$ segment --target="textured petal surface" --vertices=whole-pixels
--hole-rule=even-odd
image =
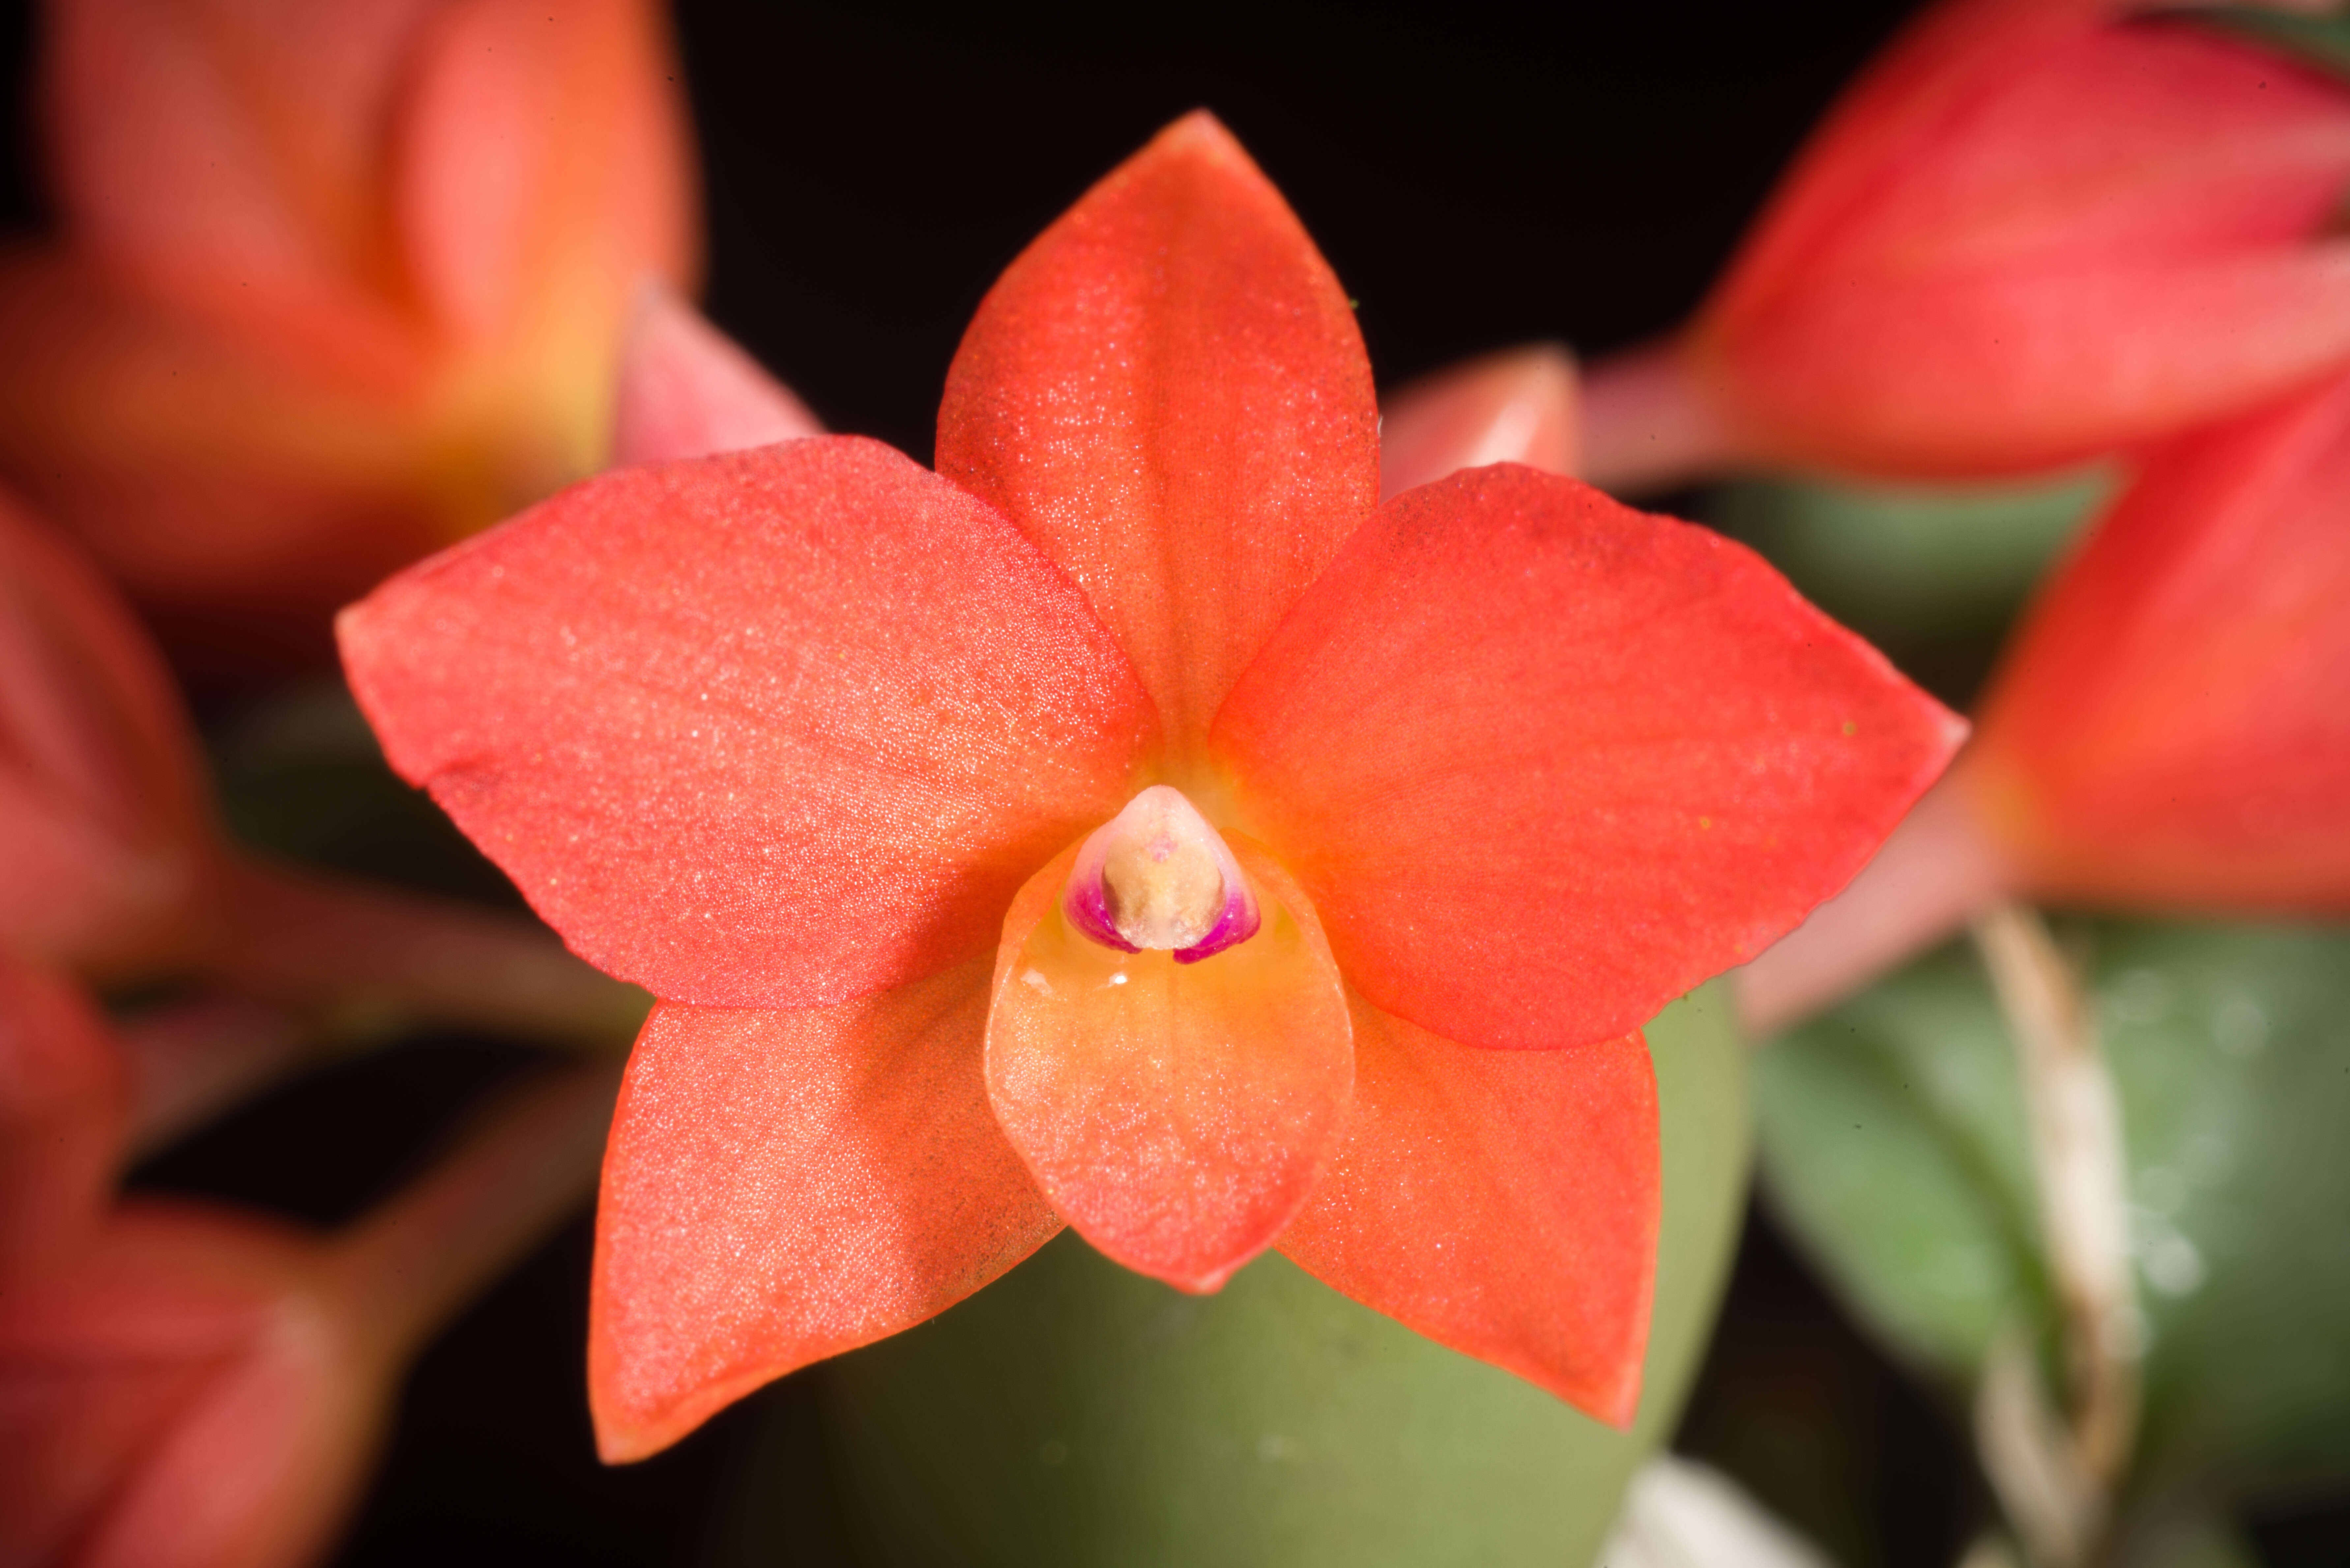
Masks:
[[[616,397],[611,457],[615,463],[643,464],[739,450],[824,433],[823,428],[798,398],[686,302],[666,288],[650,287],[642,296],[624,349]]]
[[[130,1091],[122,1059],[92,1005],[66,981],[0,951],[0,1282],[55,1257],[73,1239],[96,1223],[125,1147]]]
[[[651,1017],[632,1057],[605,1168],[591,1308],[590,1391],[601,1448],[608,1460],[633,1459],[667,1446],[744,1394],[795,1367],[896,1332],[939,1313],[1022,1260],[1061,1227],[991,1116],[981,1067],[990,965],[983,957],[907,987],[836,1007],[789,1012],[660,1006]]]
[[[1660,1164],[1656,1086],[1646,1047],[1638,1033],[1559,1052],[1496,1052],[1459,1045],[1385,1013],[1354,997],[1357,1087],[1347,1133],[1307,1205],[1280,1238],[1280,1250],[1332,1286],[1440,1343],[1521,1375],[1606,1422],[1627,1427],[1637,1407],[1660,1218]]]
[[[1758,951],[1846,883],[1946,763],[1963,727],[1864,643],[1815,611],[1752,552],[1701,529],[1631,511],[1576,482],[1508,465],[1465,472],[1389,502],[1293,613],[1219,716],[1212,742],[1242,787],[1243,826],[1282,858],[1313,899],[1348,981],[1379,1008],[1469,1045],[1555,1047],[1606,1040],[1638,1027],[1676,995]]]
[[[193,736],[167,673],[113,588],[73,548],[0,495],[0,945],[55,960],[102,965],[140,944],[150,925],[175,911],[192,884],[212,832]]]
[[[1693,342],[1695,380],[1720,399],[1753,447],[1778,458],[1894,472],[1966,473],[2044,465],[2141,441],[2288,389],[2350,355],[2350,244],[2326,235],[2350,173],[2350,90],[2264,52],[2181,26],[2106,24],[2095,5],[2024,6],[1996,1],[1940,7],[1866,82],[1816,138],[1705,310]]]
[[[1576,370],[1573,357],[1559,344],[1541,344],[1481,357],[1428,376],[1383,400],[1380,432],[1381,493],[1383,499],[1446,477],[1457,470],[1510,461],[1559,474],[1577,472],[1580,420]]]
[[[2350,377],[2340,376],[2313,395],[2174,443],[2156,455],[2042,595],[1986,701],[1981,739],[1962,767],[1970,796],[2037,889],[2050,894],[2223,909],[2348,910],[2350,907]]]
[[[1264,923],[1254,937],[1194,964],[1177,964],[1167,951],[1120,952],[1081,937],[1064,919],[1061,894],[1076,854],[1061,855],[1025,886],[1005,920],[986,1036],[987,1088],[998,1120],[1056,1209],[1097,1249],[1129,1267],[1193,1292],[1211,1291],[1272,1241],[1305,1200],[1319,1164],[1339,1134],[1352,1081],[1350,1028],[1343,988],[1311,907],[1282,871],[1251,845],[1231,843],[1253,887]]]
[[[951,369],[938,431],[938,472],[994,504],[1073,573],[1134,659],[1180,747],[1196,737],[1269,629],[1371,510],[1378,489],[1377,419],[1368,364],[1345,294],[1279,194],[1213,119],[1199,113],[1178,122],[1090,192],[1016,260],[983,302]]]
[[[343,615],[341,633],[353,687],[398,772],[432,794],[584,957],[667,998],[716,1006],[805,1006],[834,1002],[922,976],[992,948],[1006,905],[1037,864],[1122,805],[1151,716],[1129,667],[1066,577],[995,513],[875,441],[822,438],[658,468],[619,470],[576,487],[505,526],[401,576]]]

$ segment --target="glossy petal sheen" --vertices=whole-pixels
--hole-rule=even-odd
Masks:
[[[1577,482],[1508,465],[1469,471],[1390,502],[1298,606],[1220,715],[1212,740],[1244,790],[1245,820],[1312,897],[1348,980],[1379,1008],[1466,1044],[1545,1048],[1593,1043],[1628,1033],[1692,985],[1753,955],[1846,882],[1946,763],[1962,726],[1744,548],[1699,528],[1628,510]]]
[[[2163,448],[2043,592],[1986,701],[1981,741],[1963,764],[1968,792],[2035,889],[2057,895],[2210,909],[2340,912],[2350,906],[2350,377],[2340,377],[2307,397]]]
[[[823,433],[823,428],[796,396],[769,375],[753,358],[679,296],[665,288],[649,287],[641,299],[622,355],[613,423],[612,457],[615,463],[642,464],[746,449]]]
[[[941,1311],[1022,1260],[1060,1227],[989,1112],[981,1064],[991,965],[983,957],[912,985],[837,1007],[788,1012],[660,1006],[633,1055],[605,1167],[591,1311],[590,1394],[605,1459],[633,1459],[665,1447],[748,1391],[795,1367],[899,1331]]]
[[[93,1006],[69,983],[0,951],[0,1282],[49,1260],[95,1223],[108,1197],[127,1130],[130,1086],[123,1060]]]
[[[354,689],[401,775],[424,785],[581,954],[665,998],[717,1006],[809,1007],[897,985],[989,950],[1012,897],[1037,864],[1120,805],[1151,715],[1128,666],[1066,577],[996,514],[877,442],[826,437],[663,467],[617,471],[574,488],[498,531],[400,576],[344,615],[340,629]]]
[[[938,430],[938,472],[995,504],[1071,571],[1133,659],[1179,746],[1195,738],[1274,624],[1373,507],[1378,487],[1377,418],[1368,364],[1346,296],[1283,199],[1222,127],[1202,112],[1178,122],[1090,192],[1016,259],[982,305],[950,371]]]
[[[2050,464],[2147,440],[2288,389],[2350,354],[2350,244],[2326,237],[2350,172],[2350,89],[2321,74],[2189,26],[2102,22],[2094,8],[1975,4],[1941,7],[1831,120],[1791,177],[1703,315],[1693,340],[1694,376],[1759,450],[1779,458],[1896,473],[1968,473]]]
[[[1253,938],[1192,965],[1177,964],[1167,951],[1120,952],[1081,937],[1064,919],[1061,896],[1075,852],[1058,857],[1024,887],[1005,922],[987,1030],[987,1085],[997,1118],[1055,1208],[1095,1246],[1121,1263],[1191,1291],[1211,1291],[1271,1241],[1301,1205],[1345,1116],[1353,1069],[1345,993],[1311,907],[1282,871],[1244,840],[1231,845],[1253,884],[1264,923]]]
[[[1281,1237],[1281,1251],[1334,1287],[1447,1345],[1517,1373],[1604,1421],[1627,1427],[1637,1407],[1661,1208],[1657,1093],[1646,1047],[1638,1033],[1565,1051],[1496,1052],[1459,1045],[1380,1012],[1355,997],[1356,1090],[1347,1134],[1305,1209]]]
[[[1437,371],[1383,400],[1380,447],[1382,499],[1442,479],[1461,469],[1510,461],[1555,473],[1575,473],[1577,467],[1580,416],[1576,371],[1572,354],[1554,343],[1492,354]]]

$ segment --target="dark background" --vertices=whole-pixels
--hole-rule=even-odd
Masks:
[[[1203,104],[1222,116],[1285,192],[1352,294],[1383,387],[1467,353],[1549,337],[1591,356],[1667,329],[1695,303],[1794,145],[1837,86],[1911,7],[1898,0],[1585,3],[1544,11],[1209,13],[1158,5],[1033,26],[977,7],[954,23],[871,10],[824,16],[763,5],[684,4],[678,17],[705,164],[711,252],[707,308],[838,429],[878,435],[926,460],[943,373],[972,309],[1006,261],[1087,185],[1175,116]],[[581,1379],[588,1229],[577,1223],[455,1327],[419,1368],[388,1461],[342,1558],[346,1565],[691,1563],[710,1548],[718,1499],[737,1483],[789,1492],[807,1525],[800,1562],[856,1563],[854,1533],[832,1508],[816,1408],[822,1368],[785,1381],[652,1462],[607,1472],[591,1457]],[[1765,1221],[1757,1219],[1682,1445],[1729,1468],[1852,1567],[1950,1563],[1984,1506],[1955,1423],[1856,1335]],[[527,1058],[484,1042],[447,1039],[320,1075],[244,1112],[140,1173],[146,1183],[214,1192],[326,1223],[356,1212],[396,1182],[471,1096]],[[9,149],[0,177],[0,212],[20,231],[43,221],[23,106],[28,12],[22,0],[5,7]]]

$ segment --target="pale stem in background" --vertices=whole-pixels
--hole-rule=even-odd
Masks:
[[[367,1348],[395,1366],[591,1195],[598,1180],[620,1070],[617,1064],[569,1069],[514,1094],[481,1117],[455,1150],[416,1182],[338,1237],[321,1276],[321,1289],[347,1303],[351,1321],[364,1326]]]
[[[2017,1056],[2040,1198],[2044,1242],[2062,1317],[2071,1406],[2071,1449],[2084,1484],[2094,1487],[2101,1523],[2104,1499],[2125,1471],[2135,1438],[2139,1400],[2137,1319],[2126,1191],[2126,1157],[2115,1087],[2100,1050],[2095,1024],[2077,979],[2035,912],[2003,901],[1975,919],[1972,931],[2004,1012]],[[1991,1410],[2002,1376],[2031,1376],[2029,1357],[2018,1352],[2013,1370],[2004,1373],[1996,1355],[1987,1371],[1981,1407]]]
[[[551,932],[512,917],[449,900],[322,877],[296,869],[237,860],[219,872],[203,973],[281,1004],[329,1012],[317,1021],[329,1038],[382,1036],[424,1022],[469,1027],[559,1045],[616,1051],[628,1047],[650,1006],[648,993],[605,975],[567,951]]]
[[[129,1156],[134,1158],[155,1151],[255,1094],[317,1054],[315,1034],[286,1011],[238,998],[207,996],[166,1003],[118,1023],[115,1031],[132,1087]]]
[[[1623,351],[1586,367],[1582,383],[1581,476],[1597,487],[1622,495],[1650,493],[1715,478],[1740,459],[1732,435],[1698,394],[1683,359],[1669,341]]]

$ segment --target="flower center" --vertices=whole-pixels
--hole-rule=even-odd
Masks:
[[[1170,950],[1180,962],[1196,961],[1252,937],[1261,925],[1255,898],[1227,845],[1181,793],[1170,785],[1154,785],[1139,793],[1120,813],[1091,836],[1078,852],[1064,897],[1064,913],[1074,927],[1093,940],[1123,951]]]

